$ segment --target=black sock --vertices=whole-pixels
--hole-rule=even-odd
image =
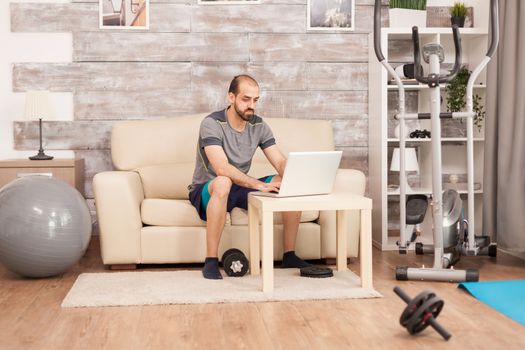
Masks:
[[[223,278],[219,270],[218,262],[218,258],[216,257],[206,257],[204,267],[202,271],[204,278],[209,279],[221,279]]]
[[[301,268],[310,266],[312,265],[308,263],[303,260],[296,255],[294,251],[288,251],[283,254],[282,267],[285,268]]]

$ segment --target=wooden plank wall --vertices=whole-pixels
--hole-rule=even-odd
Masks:
[[[368,173],[368,37],[373,25],[373,0],[356,0],[355,32],[313,32],[306,29],[306,0],[264,0],[258,5],[199,5],[196,0],[152,0],[150,6],[150,29],[134,31],[116,30],[99,30],[98,25],[98,0],[74,0],[70,3],[11,3],[11,32],[73,32],[73,63],[14,63],[13,68],[13,91],[20,92],[36,89],[46,89],[56,92],[72,92],[74,96],[74,120],[44,123],[45,150],[74,150],[77,156],[86,159],[86,196],[93,199],[91,184],[93,175],[112,168],[109,146],[111,126],[117,120],[175,117],[191,113],[210,112],[224,107],[227,88],[232,76],[244,72],[253,75],[260,83],[262,92],[258,114],[269,117],[329,119],[333,124],[336,147],[344,151],[343,167],[360,169]],[[38,128],[35,122],[14,122],[15,149],[29,150],[38,148]]]

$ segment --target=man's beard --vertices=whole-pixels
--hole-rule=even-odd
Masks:
[[[254,110],[249,108],[248,108],[244,111],[242,111],[238,108],[236,104],[234,104],[234,108],[237,114],[245,121],[249,121],[254,114]]]

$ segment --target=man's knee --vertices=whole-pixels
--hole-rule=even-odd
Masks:
[[[213,196],[221,197],[226,197],[230,194],[229,193],[232,186],[232,182],[231,179],[225,176],[219,176],[213,180],[210,193]]]

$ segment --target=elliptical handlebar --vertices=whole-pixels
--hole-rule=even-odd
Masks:
[[[412,38],[414,50],[413,54],[414,56],[414,77],[415,77],[417,81],[421,82],[428,83],[428,80],[422,76],[422,68],[421,64],[419,40],[418,28],[419,27],[416,26],[412,27]]]
[[[427,84],[432,82],[436,82],[443,83],[451,81],[455,77],[459,71],[461,64],[461,42],[460,37],[459,30],[457,25],[453,25],[452,30],[453,30],[453,34],[455,50],[455,61],[454,66],[450,74],[443,76],[436,77],[436,79],[432,79],[428,77],[423,76],[422,67],[420,63],[420,55],[419,38],[418,27],[416,26],[412,27],[412,39],[414,46],[414,71],[415,79],[419,82]]]
[[[381,33],[381,0],[375,0],[374,11],[374,48],[376,56],[377,57],[379,62],[381,62],[385,60],[385,59],[382,52],[381,45],[381,41],[380,37]]]
[[[496,50],[498,45],[499,39],[499,23],[498,4],[498,0],[491,0],[490,5],[490,13],[491,35],[491,42],[488,50],[486,56],[488,57],[492,57]]]

